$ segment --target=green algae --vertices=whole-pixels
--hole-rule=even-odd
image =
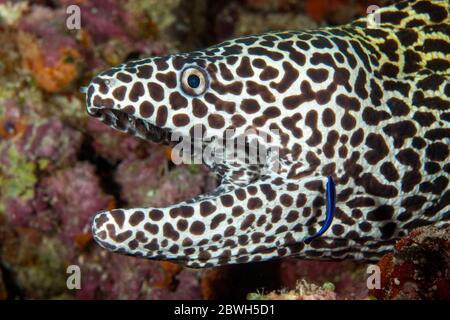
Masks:
[[[33,161],[28,161],[25,157],[18,152],[15,147],[10,147],[8,151],[9,166],[1,165],[0,168],[0,188],[2,199],[11,198],[19,198],[25,200],[29,200],[34,198],[34,187],[37,183],[36,170],[36,165]],[[0,212],[4,210],[4,203],[0,201]]]

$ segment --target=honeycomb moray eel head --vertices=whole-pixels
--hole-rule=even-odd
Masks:
[[[260,261],[289,256],[297,256],[312,259],[339,259],[376,260],[391,249],[396,239],[421,225],[447,226],[449,219],[449,181],[450,93],[449,75],[450,63],[449,19],[445,1],[408,1],[378,10],[379,26],[369,29],[366,17],[344,26],[307,31],[286,31],[237,38],[200,51],[139,60],[119,65],[100,74],[89,84],[86,94],[88,113],[114,128],[148,140],[170,144],[175,136],[187,138],[190,143],[197,140],[196,130],[201,133],[200,151],[210,150],[216,157],[203,159],[221,178],[221,185],[213,192],[163,208],[118,209],[96,213],[92,227],[95,240],[105,249],[151,259],[175,261],[193,267],[209,267],[218,265]],[[251,164],[241,158],[226,157],[228,150],[219,143],[230,129],[234,140],[250,131],[266,134],[266,139],[256,145],[270,151],[277,150],[277,157],[261,157]],[[327,180],[333,178],[335,186],[334,218],[330,221],[327,211]]]

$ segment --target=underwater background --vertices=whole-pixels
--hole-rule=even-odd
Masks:
[[[205,167],[193,165],[174,166],[171,162],[168,149],[113,130],[87,114],[85,110],[84,94],[80,91],[97,73],[122,62],[139,58],[200,49],[232,37],[274,30],[303,29],[344,24],[366,14],[367,7],[372,4],[383,6],[395,2],[383,0],[241,0],[145,0],[125,1],[103,0],[66,0],[10,1],[0,0],[0,299],[218,299],[222,298],[249,299],[385,299],[450,298],[448,275],[414,282],[413,275],[418,267],[397,261],[388,255],[378,264],[383,271],[382,290],[369,291],[366,284],[368,264],[349,261],[335,262],[308,261],[292,258],[275,261],[195,270],[167,262],[150,261],[111,253],[100,248],[92,239],[90,223],[96,211],[118,207],[167,206],[213,189],[217,182]],[[448,236],[428,227],[397,244],[396,250],[408,253],[410,246],[420,244],[425,233],[442,244],[444,261],[449,253]],[[69,5],[77,5],[81,10],[81,30],[69,30],[66,23],[69,16],[66,10]],[[67,286],[67,267],[77,264],[81,271],[81,289],[70,290]],[[398,281],[406,278],[415,283],[417,291],[395,286]],[[436,288],[430,297],[426,292],[433,284]]]

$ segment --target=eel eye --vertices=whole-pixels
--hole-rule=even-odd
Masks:
[[[206,89],[208,84],[206,71],[197,67],[189,67],[182,71],[181,81],[181,85],[184,92],[192,96],[196,96],[200,95],[204,93]]]

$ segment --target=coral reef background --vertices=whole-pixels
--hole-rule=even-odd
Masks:
[[[16,1],[0,0],[0,299],[155,299],[274,298],[351,299],[368,297],[366,265],[362,263],[305,261],[294,259],[200,270],[192,270],[170,263],[143,260],[106,252],[93,242],[90,232],[90,221],[94,213],[102,209],[127,206],[163,206],[187,199],[214,188],[217,180],[202,166],[174,166],[170,161],[167,149],[112,130],[94,119],[90,119],[85,111],[84,94],[79,91],[96,73],[121,62],[138,58],[199,49],[231,37],[279,29],[306,29],[319,26],[343,24],[365,14],[368,4],[386,5],[390,1],[340,0],[231,0],[145,0],[125,1],[103,0],[52,0]],[[68,30],[66,8],[73,3],[81,8],[81,30]],[[81,290],[69,290],[66,285],[68,266],[76,264],[81,268]],[[380,299],[396,297],[390,279],[384,279],[389,287],[386,292],[370,293]],[[396,266],[387,257],[385,262],[393,273]],[[264,293],[284,288],[284,295]]]

